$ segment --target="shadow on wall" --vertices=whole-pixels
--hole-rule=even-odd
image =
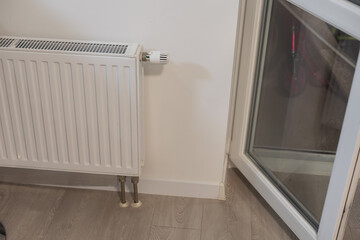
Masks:
[[[201,65],[200,64],[184,63],[177,64],[171,63],[171,55],[170,57],[169,55],[170,61],[167,65],[159,64],[145,63],[143,64],[144,70],[144,75],[149,76],[155,76],[160,75],[162,74],[165,67],[168,69],[176,70],[176,75],[177,75],[181,74],[181,78],[187,80],[188,80],[210,79],[212,77],[211,76],[208,70]]]
[[[212,133],[207,126],[213,119],[208,119],[208,112],[202,115],[201,111],[207,111],[210,106],[208,103],[213,96],[205,93],[208,91],[209,82],[213,80],[213,76],[203,65],[186,62],[176,63],[172,62],[172,56],[169,55],[170,63],[165,65],[144,64],[145,84],[145,127],[146,131],[145,138],[145,148],[146,158],[151,160],[156,159],[173,159],[174,162],[182,162],[182,158],[192,159],[199,151],[207,151],[203,148],[209,147],[203,142],[204,138],[210,138]],[[161,168],[166,168],[166,172],[172,172],[175,179],[177,172],[185,171],[186,166],[182,166],[181,171],[177,170],[178,165],[165,162],[161,164]],[[158,164],[145,164],[143,173],[154,172],[160,172]],[[157,76],[161,73],[161,77]]]
[[[211,76],[208,70],[201,65],[200,64],[186,63],[179,63],[181,64],[177,64],[175,68],[177,69],[178,74],[181,74],[183,79],[190,80],[188,79],[195,80],[203,80],[207,79],[207,80],[211,79]]]
[[[144,70],[144,75],[151,76],[156,76],[161,75],[166,65],[160,64],[145,63],[143,64]]]

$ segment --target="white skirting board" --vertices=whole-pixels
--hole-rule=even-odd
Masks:
[[[116,176],[110,175],[93,174],[66,172],[43,170],[1,167],[0,168],[0,182],[23,184],[28,184],[46,186],[71,188],[86,189],[112,191],[118,191],[119,189]],[[163,195],[202,198],[225,200],[225,191],[224,184],[220,182],[218,183],[214,182],[212,183],[189,181],[184,181],[150,178],[145,176],[140,178],[138,188],[140,193]],[[133,190],[130,177],[127,177],[126,188],[128,192]]]
[[[225,195],[224,184],[222,183],[217,184],[193,182],[180,181],[164,180],[152,179],[140,178],[138,185],[139,193],[173,196],[199,198],[212,199],[225,200]],[[38,184],[36,185],[55,187],[73,188],[80,189],[100,190],[109,191],[119,191],[119,188],[112,186],[80,186],[64,185],[42,184]],[[130,177],[128,177],[126,185],[126,192],[132,192],[133,190]]]

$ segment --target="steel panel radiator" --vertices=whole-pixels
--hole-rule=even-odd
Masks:
[[[25,39],[0,36],[0,166],[106,174],[136,176],[140,175],[142,139],[141,133],[142,83],[140,63],[141,45],[137,44],[107,43],[41,39]]]

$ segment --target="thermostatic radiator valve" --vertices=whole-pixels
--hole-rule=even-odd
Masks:
[[[152,51],[148,52],[143,52],[142,55],[142,61],[145,62],[155,63],[164,64],[168,63],[168,54],[158,51]]]

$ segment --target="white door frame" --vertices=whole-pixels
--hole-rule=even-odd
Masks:
[[[245,16],[239,16],[239,22],[244,22],[243,27],[239,26],[237,45],[238,50],[235,54],[235,60],[234,77],[234,86],[236,86],[236,98],[233,94],[233,99],[235,112],[230,112],[230,117],[234,116],[234,123],[229,122],[230,129],[232,130],[230,146],[229,157],[251,183],[277,213],[300,239],[317,239],[321,240],[340,239],[342,232],[338,230],[346,224],[340,224],[345,208],[345,216],[352,199],[348,195],[353,178],[360,141],[360,113],[359,109],[360,95],[360,60],[358,60],[344,121],[327,195],[318,233],[288,200],[247,156],[245,152],[253,89],[258,53],[261,23],[263,11],[263,0],[244,1],[240,12],[245,12]],[[356,23],[360,23],[360,7],[354,10],[355,5],[350,6],[354,7],[349,9],[350,3],[343,0],[319,0],[315,1],[301,0],[289,0],[301,8],[309,9],[307,11],[341,29],[360,40],[360,29]],[[349,20],[354,21],[349,24]]]

